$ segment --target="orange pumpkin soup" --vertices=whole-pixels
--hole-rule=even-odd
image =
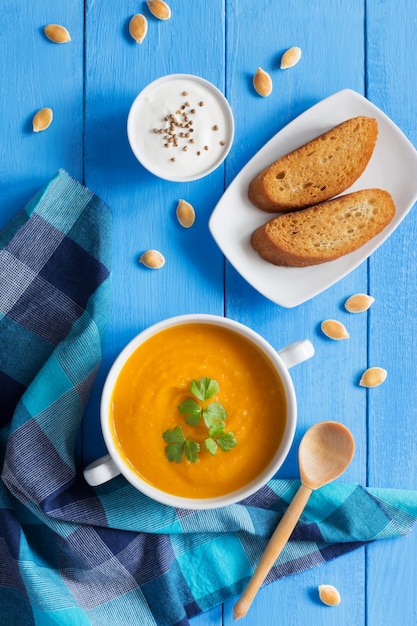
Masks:
[[[119,374],[111,397],[110,418],[112,436],[123,459],[134,472],[154,487],[174,495],[190,498],[213,498],[235,491],[250,482],[267,467],[276,452],[284,434],[287,407],[283,384],[269,359],[252,343],[234,331],[213,324],[196,322],[173,326],[159,332],[142,343],[129,358]],[[202,422],[198,426],[188,425],[177,407],[190,396],[191,380],[207,377],[218,381],[219,391],[210,402],[218,400],[227,411],[226,431],[235,434],[237,446],[226,452],[220,450],[213,456],[203,447],[208,430]],[[191,463],[184,458],[180,463],[168,461],[165,454],[166,443],[162,436],[165,430],[182,426],[185,437],[200,442],[201,448],[197,462]]]

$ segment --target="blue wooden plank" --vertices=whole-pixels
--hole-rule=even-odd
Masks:
[[[228,94],[237,118],[245,121],[238,126],[236,141],[240,151],[233,151],[228,160],[228,179],[232,178],[259,147],[289,121],[319,100],[345,87],[363,92],[364,82],[363,58],[365,50],[363,26],[364,16],[364,3],[356,3],[347,10],[343,2],[327,2],[325,9],[307,2],[299,1],[288,6],[279,6],[279,17],[271,18],[271,6],[260,9],[249,2],[245,5],[239,1],[239,24],[229,18],[228,46],[235,51],[233,66],[229,61]],[[365,262],[354,272],[316,298],[294,309],[284,309],[267,301],[244,282],[228,264],[227,272],[227,314],[254,326],[277,348],[305,336],[312,340],[316,348],[314,361],[299,366],[292,371],[293,379],[303,385],[299,395],[301,430],[317,418],[346,419],[354,431],[359,443],[365,442],[363,424],[355,428],[355,414],[364,414],[366,400],[362,391],[353,385],[366,358],[367,315],[353,316],[345,311],[343,305],[346,298],[357,290],[365,291],[367,287],[367,266]],[[242,78],[248,74],[248,67],[255,68],[259,60],[264,61],[264,68],[271,72],[274,82],[274,91],[267,100],[255,95],[250,85],[242,86]],[[338,317],[348,328],[351,335],[349,342],[332,342],[324,337],[319,328],[320,322],[327,317]],[[292,45],[300,45],[303,51],[302,59],[296,67],[283,71],[277,70],[277,61],[282,51]],[[359,446],[356,462],[349,475],[352,479],[365,479],[366,452]],[[256,24],[263,37],[258,36],[252,44],[242,37],[241,27],[244,23]],[[292,464],[288,469],[293,473],[297,468]]]
[[[346,87],[364,93],[364,3],[352,3],[347,10],[344,2],[311,3],[301,0],[285,5],[257,4],[241,1],[228,3],[227,25],[228,56],[227,71],[227,93],[237,119],[236,149],[231,152],[227,167],[227,181],[231,180],[251,156],[273,135],[296,116],[323,98]],[[367,315],[353,316],[344,310],[343,303],[350,294],[367,290],[367,263],[321,295],[295,309],[284,309],[267,301],[243,281],[228,263],[226,271],[226,314],[251,326],[278,348],[300,338],[309,338],[316,347],[316,355],[313,360],[296,367],[291,371],[298,396],[299,418],[296,440],[288,459],[278,475],[284,477],[298,476],[297,445],[307,427],[321,419],[335,419],[346,423],[354,434],[357,445],[356,456],[344,479],[364,483],[366,479],[366,396],[357,385],[358,371],[367,363]],[[364,552],[361,550],[320,571],[308,572],[294,578],[274,583],[262,590],[252,612],[242,621],[242,625],[260,626],[273,621],[280,623],[284,614],[294,624],[317,624],[362,623],[365,612]],[[308,591],[314,578],[319,585],[328,572],[328,581],[341,586],[347,598],[354,598],[354,602],[345,603],[335,612],[330,612],[315,602]],[[347,342],[333,342],[325,338],[320,330],[320,322],[327,318],[339,318],[349,329],[351,336]],[[258,66],[269,72],[273,81],[272,95],[264,99],[255,93],[251,84],[252,76]],[[303,50],[299,64],[285,71],[279,69],[280,55],[288,48],[297,45]],[[231,624],[231,603],[227,604],[225,624]],[[254,37],[245,36],[249,23],[253,27]],[[351,575],[352,570],[358,573],[355,581]]]
[[[310,338],[316,346],[316,358],[291,371],[299,400],[299,422],[295,444],[279,476],[297,476],[296,447],[304,430],[317,419],[339,419],[350,425],[357,443],[357,456],[343,479],[376,485],[415,489],[417,482],[415,459],[417,451],[416,328],[414,305],[417,296],[416,219],[415,208],[385,245],[349,276],[313,300],[290,311],[272,304],[253,290],[226,264],[208,232],[207,221],[225,186],[260,147],[294,117],[324,97],[347,86],[367,95],[417,144],[415,108],[417,73],[412,53],[417,23],[417,11],[413,0],[356,0],[348,6],[340,0],[255,3],[248,0],[214,0],[210,3],[172,0],[173,19],[163,24],[150,16],[145,2],[103,3],[87,0],[84,34],[84,3],[46,0],[42,3],[3,1],[0,34],[4,53],[0,56],[3,148],[0,157],[0,228],[60,166],[82,180],[109,202],[114,214],[114,257],[112,307],[104,358],[85,423],[85,461],[105,451],[98,428],[98,399],[105,374],[119,349],[138,331],[165,316],[192,311],[226,314],[255,328],[277,348],[302,336]],[[409,538],[378,543],[303,574],[274,583],[261,591],[243,625],[260,626],[273,621],[302,626],[397,623],[412,626],[417,620],[415,555],[417,540],[415,532]],[[178,184],[163,182],[144,172],[131,153],[126,138],[126,115],[136,93],[153,79],[170,72],[191,72],[209,79],[227,94],[236,118],[236,140],[225,166],[201,182]],[[353,316],[344,312],[343,303],[348,294],[369,289],[377,301],[368,314]],[[367,392],[356,385],[359,374],[366,365],[384,365],[389,375],[383,387]],[[325,317],[337,317],[346,324],[351,336],[348,342],[333,343],[323,337],[318,326]],[[223,626],[232,622],[232,601],[192,620],[193,626]],[[158,247],[168,258],[164,269],[153,273],[138,265],[137,258],[146,247]],[[182,230],[175,220],[175,205],[181,196],[196,206],[197,222],[189,231]],[[128,35],[128,19],[139,10],[149,17],[148,36],[140,47]],[[334,583],[342,592],[342,606],[330,610],[317,602],[317,584]],[[275,85],[272,95],[264,100],[254,93],[251,80],[258,65],[271,73]],[[45,39],[41,29],[48,22],[62,23],[71,31],[72,43],[58,47]],[[52,106],[56,118],[46,133],[32,134],[31,117],[42,106]],[[279,71],[280,53],[295,44],[304,51],[300,63],[290,70]]]
[[[369,481],[371,485],[417,489],[417,470],[415,462],[417,451],[417,388],[416,381],[417,359],[417,322],[414,309],[417,293],[417,262],[415,245],[417,230],[417,215],[414,207],[399,228],[370,261],[370,284],[377,300],[373,309],[369,353],[370,364],[385,367],[389,376],[382,387],[369,391],[369,458],[368,463]],[[415,110],[415,96],[417,89],[417,69],[414,63],[408,61],[410,47],[414,41],[417,22],[417,7],[411,0],[398,3],[373,1],[367,2],[367,90],[369,97],[396,122],[413,144],[417,147],[417,134]],[[367,554],[368,570],[367,625],[374,626],[383,623],[402,623],[410,626],[416,623],[417,613],[415,555],[417,551],[417,537],[415,531],[410,537],[369,548]],[[405,603],[399,598],[408,598]]]
[[[82,176],[83,110],[83,6],[79,3],[57,3],[51,0],[40,3],[17,2],[6,0],[2,4],[2,19],[0,25],[0,35],[2,43],[2,53],[0,57],[2,119],[1,128],[2,150],[0,154],[0,229],[4,226],[8,221],[49,178],[61,167],[78,177]],[[60,23],[68,28],[72,37],[71,43],[60,45],[50,42],[43,33],[43,27],[49,23]],[[32,133],[32,118],[37,110],[48,106],[54,110],[53,124],[44,132]]]
[[[414,207],[393,235],[370,260],[370,278],[372,287],[378,298],[378,305],[372,309],[372,333],[370,339],[370,358],[373,363],[382,363],[389,373],[387,384],[369,395],[372,442],[369,463],[369,476],[380,483],[388,478],[395,487],[411,488],[416,486],[417,470],[409,462],[415,458],[416,448],[410,440],[410,433],[416,432],[417,390],[415,375],[417,338],[414,306],[417,290],[417,270],[415,242],[417,225],[417,215]],[[399,126],[413,144],[417,147],[417,131],[415,119],[415,96],[417,85],[417,68],[412,64],[393,63],[393,57],[400,58],[407,55],[408,44],[417,23],[417,8],[413,2],[405,2],[399,8],[387,3],[382,8],[380,3],[370,2],[368,9],[368,36],[373,42],[368,55],[368,94]],[[397,38],[396,33],[400,26],[404,32],[400,42]],[[401,428],[394,428],[400,418]],[[384,460],[382,471],[379,466],[380,460]]]
[[[224,12],[221,0],[212,3],[211,10],[203,13],[195,3],[189,0],[173,7],[171,20],[162,22],[152,17],[145,4],[142,8],[148,19],[148,33],[142,45],[135,44],[126,30],[130,17],[139,10],[136,2],[127,2],[123,8],[93,2],[87,3],[86,26],[87,37],[86,58],[87,68],[86,83],[85,176],[87,184],[107,200],[113,212],[114,220],[113,289],[108,338],[103,363],[90,406],[97,406],[97,397],[110,364],[120,349],[137,333],[149,325],[169,316],[190,312],[223,313],[223,258],[208,233],[207,219],[211,210],[225,188],[223,166],[206,179],[187,183],[167,183],[146,172],[133,156],[127,141],[126,124],[129,108],[139,91],[156,78],[169,73],[189,73],[203,76],[222,90],[224,86],[223,64],[224,56]],[[179,226],[175,216],[176,203],[183,197],[194,205],[197,215],[195,225],[189,231]],[[166,265],[156,272],[138,264],[138,256],[149,247],[159,249],[166,257]],[[84,421],[87,440],[97,440],[97,416],[90,411]],[[100,436],[96,446],[87,447],[86,461],[105,449]]]
[[[40,3],[18,3],[8,0],[2,4],[2,19],[0,25],[0,35],[3,52],[0,56],[0,73],[3,81],[0,90],[2,107],[0,167],[0,230],[16,214],[60,167],[81,180],[83,167],[83,32],[84,14],[83,7],[78,3],[57,3],[50,0]],[[49,23],[63,24],[70,32],[72,41],[67,44],[57,45],[46,38],[43,29]],[[35,134],[32,129],[32,118],[39,108],[50,107],[53,111],[54,118],[50,128]],[[77,451],[82,446],[78,440]]]
[[[104,451],[95,410],[103,379],[115,355],[132,336],[149,325],[171,315],[192,312],[223,313],[223,258],[208,233],[208,216],[224,189],[224,166],[205,179],[184,184],[162,181],[144,171],[132,155],[126,138],[126,122],[129,108],[138,92],[150,82],[163,75],[177,72],[200,75],[215,84],[220,90],[224,90],[224,13],[222,0],[214,0],[206,11],[201,11],[201,5],[190,0],[172,4],[172,18],[166,23],[152,18],[144,2],[139,6],[133,1],[125,3],[122,11],[118,4],[87,2],[85,173],[87,183],[104,197],[112,208],[114,219],[113,289],[108,338],[103,362],[84,425],[87,461]],[[148,17],[148,33],[142,45],[133,44],[127,31],[128,20],[139,10]],[[175,207],[181,197],[194,204],[197,218],[194,226],[188,230],[180,228],[175,216]],[[158,248],[166,257],[166,265],[159,271],[148,270],[137,263],[138,256],[147,248]],[[222,621],[222,611],[220,607],[193,620],[195,626],[219,626]]]
[[[274,583],[259,591],[250,610],[246,616],[239,620],[239,626],[252,626],[270,624],[287,624],[293,626],[343,626],[350,625],[359,626],[365,623],[365,606],[361,599],[365,582],[364,567],[358,567],[358,555],[354,553],[309,571]],[[332,584],[338,589],[341,596],[341,604],[336,607],[330,607],[323,605],[318,596],[318,586],[322,584]],[[235,623],[233,619],[233,601],[228,601],[225,606],[224,626],[231,626]]]

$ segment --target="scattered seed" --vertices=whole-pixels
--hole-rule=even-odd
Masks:
[[[259,66],[253,78],[253,84],[255,89],[258,94],[264,97],[269,96],[272,91],[272,81],[270,75],[261,68]]]
[[[165,259],[163,255],[158,250],[150,249],[142,253],[142,254],[139,258],[139,263],[141,263],[147,267],[151,269],[158,269],[162,267],[165,263]]]
[[[53,112],[51,108],[46,107],[39,110],[34,116],[32,122],[33,131],[38,132],[46,130],[52,122],[53,118]]]
[[[60,25],[56,24],[50,24],[44,27],[44,32],[47,38],[51,41],[55,43],[60,43],[58,44],[66,43],[71,41],[71,37],[68,30],[64,27]]]
[[[183,152],[190,152],[188,144],[195,143],[195,139],[191,136],[198,127],[199,122],[198,117],[193,119],[193,114],[197,113],[195,108],[189,109],[192,103],[188,101],[184,101],[177,104],[178,108],[175,112],[167,114],[161,117],[162,127],[160,128],[156,127],[149,130],[155,134],[161,134],[162,144],[166,148],[177,148]],[[199,156],[205,151],[210,151],[210,144],[202,145],[196,154]],[[211,128],[214,132],[220,130],[219,124],[214,123]],[[189,93],[185,91],[179,91],[179,95],[183,97]],[[218,143],[222,146],[226,145],[226,140],[222,140]],[[205,106],[204,101],[199,101],[199,106]],[[170,161],[175,162],[176,158],[171,156]]]
[[[366,294],[359,293],[354,295],[353,295],[347,299],[344,306],[347,311],[351,313],[359,313],[368,310],[375,300],[373,297]]]
[[[188,202],[186,200],[180,199],[177,205],[176,212],[177,218],[180,224],[185,228],[189,228],[194,224],[195,218],[195,211],[192,205]]]
[[[386,380],[387,376],[387,372],[384,368],[378,367],[370,367],[363,373],[359,383],[360,386],[365,387],[372,388],[380,385]]]
[[[129,32],[132,37],[138,44],[142,43],[147,33],[148,28],[148,24],[147,20],[145,16],[141,14],[135,14],[131,19],[129,23]]]
[[[346,329],[344,325],[340,322],[332,319],[328,319],[321,323],[321,329],[324,334],[331,339],[336,340],[340,340],[349,338],[349,334]]]
[[[200,107],[203,107],[205,105],[204,101],[200,101],[199,104]]]
[[[335,606],[341,603],[341,597],[339,592],[335,586],[327,584],[323,584],[318,586],[318,591],[320,600],[325,604],[329,606]]]
[[[280,69],[286,69],[292,67],[298,63],[301,57],[302,52],[299,47],[295,46],[290,48],[282,54],[280,65]]]
[[[147,4],[150,11],[156,18],[164,21],[170,19],[171,15],[171,10],[168,4],[162,0],[147,0]]]

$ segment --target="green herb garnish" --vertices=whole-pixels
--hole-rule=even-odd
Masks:
[[[200,450],[200,445],[196,442],[186,439],[183,433],[182,428],[177,426],[172,430],[165,431],[162,436],[168,444],[165,449],[166,451],[166,456],[169,461],[179,463],[182,461],[184,453],[188,461],[192,463],[196,462],[198,458],[198,453]]]
[[[190,392],[194,397],[183,401],[179,406],[179,412],[186,417],[186,423],[193,426],[199,425],[202,419],[207,429],[209,437],[204,442],[204,446],[213,457],[219,448],[226,453],[238,444],[233,433],[225,432],[227,412],[219,401],[214,401],[207,405],[207,400],[212,399],[219,391],[218,382],[207,377],[202,377],[199,381],[193,380],[190,386]],[[165,450],[166,456],[169,461],[180,463],[184,455],[189,462],[194,463],[198,460],[198,454],[200,450],[200,444],[195,441],[186,439],[181,427],[177,426],[172,430],[165,431],[162,436],[167,443]]]

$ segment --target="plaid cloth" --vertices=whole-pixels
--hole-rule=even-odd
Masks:
[[[274,480],[250,498],[240,504],[216,510],[192,512],[170,508],[144,497],[120,476],[94,489],[87,485],[75,460],[75,443],[83,412],[101,357],[101,345],[108,301],[110,240],[110,214],[104,203],[61,170],[0,235],[0,452],[3,468],[0,492],[0,614],[13,626],[39,624],[170,626],[188,625],[188,619],[241,592],[255,567],[271,533],[298,487],[297,480]],[[335,483],[314,493],[291,539],[268,576],[267,582],[316,566],[375,539],[395,537],[409,532],[417,516],[416,492],[364,489],[358,485]]]

